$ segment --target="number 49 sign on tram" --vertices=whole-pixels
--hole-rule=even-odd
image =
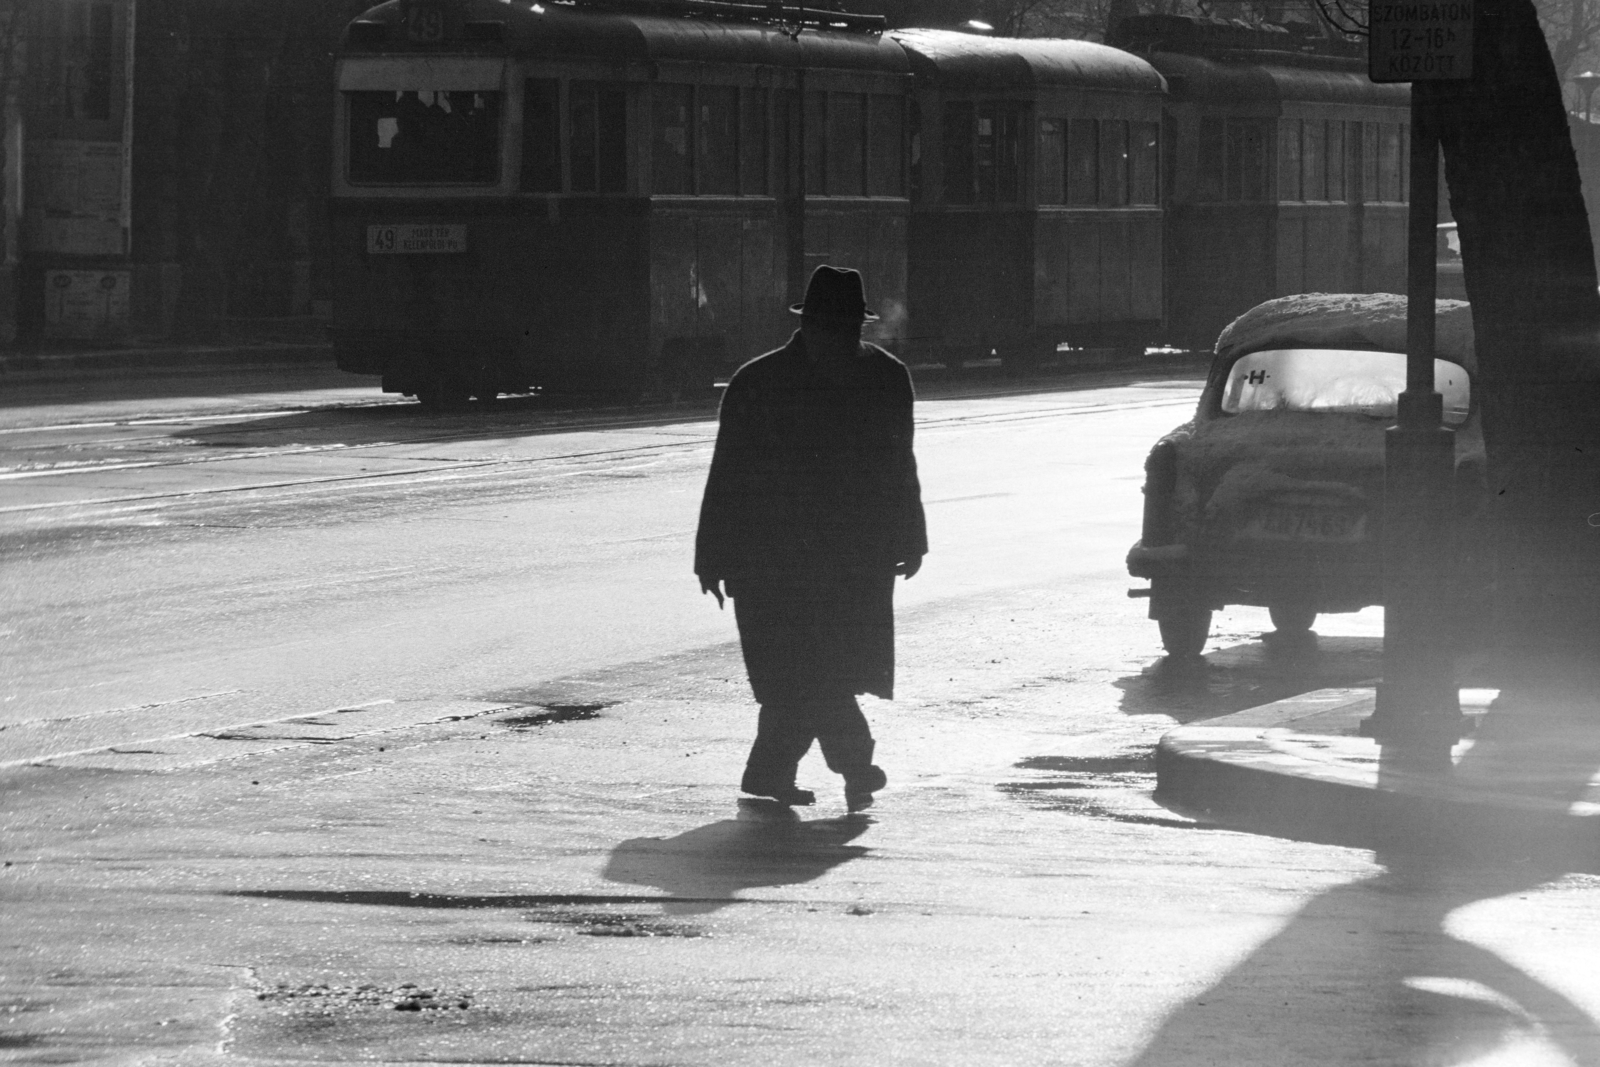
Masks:
[[[1402,82],[1468,79],[1471,75],[1471,65],[1474,15],[1472,0],[1371,0],[1369,8],[1369,76],[1373,82]]]

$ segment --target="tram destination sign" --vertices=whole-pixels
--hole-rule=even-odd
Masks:
[[[369,225],[367,229],[367,254],[437,254],[461,253],[466,251],[467,228],[465,224],[421,224],[396,223]]]
[[[1466,79],[1470,77],[1474,19],[1473,0],[1371,0],[1369,7],[1369,76],[1373,82],[1404,82]]]

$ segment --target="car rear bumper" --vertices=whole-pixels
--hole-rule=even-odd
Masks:
[[[1351,611],[1382,602],[1382,572],[1378,544],[1373,540],[1348,543],[1237,541],[1219,545],[1132,546],[1126,561],[1131,576],[1182,586],[1188,597],[1216,607],[1234,604],[1266,606],[1291,602],[1311,605],[1320,611]]]

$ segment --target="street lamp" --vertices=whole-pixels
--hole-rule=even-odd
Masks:
[[[1590,121],[1592,95],[1596,86],[1600,84],[1600,74],[1590,71],[1572,77],[1571,81],[1577,84],[1583,94],[1584,104],[1584,118],[1586,123]]]

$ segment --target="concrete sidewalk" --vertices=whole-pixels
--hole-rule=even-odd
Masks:
[[[1177,810],[1281,835],[1377,849],[1423,839],[1438,847],[1471,852],[1492,847],[1501,853],[1509,840],[1525,851],[1592,865],[1600,858],[1600,704],[1587,690],[1546,686],[1533,693],[1499,696],[1496,690],[1462,689],[1462,705],[1470,726],[1469,735],[1453,747],[1450,767],[1430,770],[1407,764],[1358,732],[1360,721],[1373,713],[1375,689],[1325,689],[1171,730],[1157,748],[1157,799]]]

